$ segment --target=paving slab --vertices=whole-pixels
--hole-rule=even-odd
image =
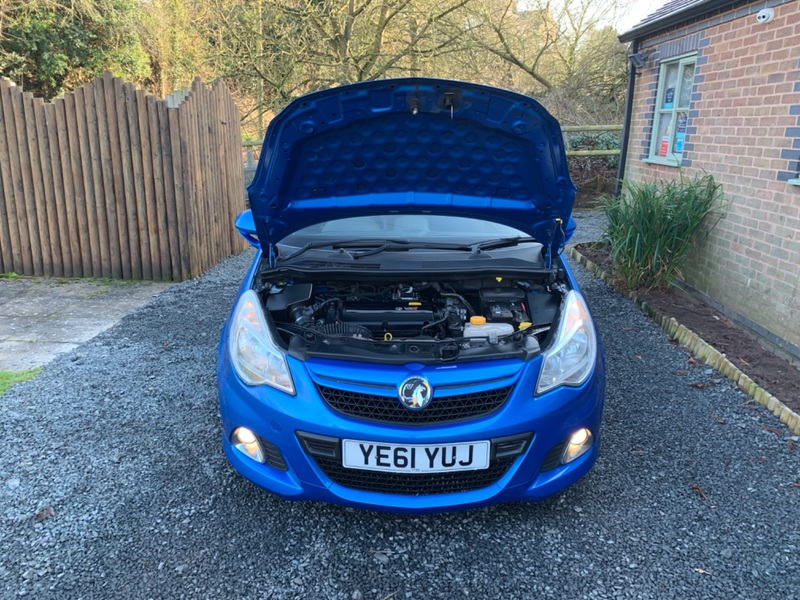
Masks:
[[[58,355],[72,350],[80,346],[80,343],[49,342],[39,341],[6,341],[0,342],[0,370],[7,371],[23,371],[45,365]]]
[[[151,300],[156,294],[170,287],[171,283],[52,278],[0,278],[0,370],[20,371],[45,365],[57,355],[71,350],[114,325],[123,317]]]
[[[5,286],[4,283],[5,279],[0,279],[0,310],[9,303],[13,302],[17,298],[25,293],[25,287],[16,285],[14,286]]]

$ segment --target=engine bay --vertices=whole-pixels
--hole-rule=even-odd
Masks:
[[[309,356],[339,357],[348,356],[354,359],[399,362],[411,360],[432,361],[518,356],[525,359],[537,355],[545,344],[567,289],[562,283],[503,277],[478,277],[454,282],[443,276],[435,280],[407,281],[392,283],[355,281],[350,278],[328,278],[324,281],[296,279],[290,280],[263,277],[260,287],[268,319],[291,354],[303,359]]]

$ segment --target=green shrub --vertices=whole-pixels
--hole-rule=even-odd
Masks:
[[[622,196],[604,201],[604,209],[608,219],[607,237],[610,243],[613,273],[623,284],[632,289],[665,287],[681,276],[681,271],[698,231],[708,215],[722,208],[722,189],[712,176],[689,178],[682,177],[672,181],[659,181],[636,184],[625,182]],[[706,234],[721,217],[721,213],[707,230]]]

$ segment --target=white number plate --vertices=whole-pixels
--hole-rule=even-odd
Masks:
[[[343,466],[348,468],[379,471],[428,473],[485,469],[489,467],[490,441],[480,441],[464,443],[425,445],[395,444],[344,439],[343,444]]]

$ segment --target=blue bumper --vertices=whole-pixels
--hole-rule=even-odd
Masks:
[[[561,387],[535,398],[533,392],[541,365],[541,356],[525,363],[515,360],[490,361],[441,366],[416,364],[397,366],[313,359],[306,362],[287,357],[297,393],[294,397],[267,386],[251,387],[243,384],[231,367],[225,342],[219,346],[218,380],[223,430],[223,447],[232,465],[246,478],[286,499],[315,500],[368,509],[408,513],[418,513],[463,509],[507,502],[540,500],[560,491],[586,474],[595,462],[600,447],[600,428],[605,382],[602,348],[599,352],[594,372],[580,388]],[[401,492],[384,493],[337,483],[329,462],[311,454],[302,437],[309,434],[327,441],[334,447],[344,438],[382,443],[447,445],[459,442],[493,440],[493,447],[510,436],[530,437],[519,455],[505,459],[509,466],[498,471],[498,478],[475,490],[409,496]],[[435,386],[464,385],[479,392],[503,379],[512,391],[500,408],[484,416],[458,422],[418,425],[401,425],[354,418],[333,409],[323,400],[318,386],[326,381],[385,382],[396,384],[413,375],[423,375]],[[285,469],[256,462],[231,446],[231,434],[238,425],[248,427],[280,453],[277,465],[285,464]],[[591,430],[595,442],[590,450],[568,465],[552,464],[567,438],[581,426]],[[226,341],[228,333],[226,325],[221,338]],[[344,384],[357,390],[359,384]],[[340,463],[334,470],[343,473]]]

